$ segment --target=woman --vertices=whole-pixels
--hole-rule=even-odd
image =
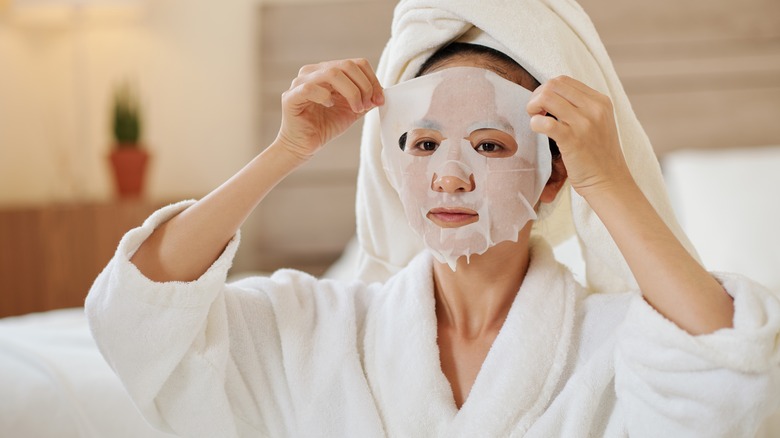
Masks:
[[[319,280],[295,271],[281,271],[270,277],[225,284],[225,275],[237,247],[240,224],[275,185],[372,108],[383,105],[385,97],[380,82],[365,60],[335,61],[304,67],[282,98],[283,120],[276,141],[226,183],[196,203],[181,203],[161,210],[123,239],[115,257],[92,288],[87,304],[91,327],[101,349],[146,417],[159,427],[187,436],[634,436],[751,436],[777,400],[777,345],[780,304],[766,292],[746,280],[724,275],[713,277],[701,268],[646,198],[624,159],[610,98],[568,75],[549,78],[542,86],[495,42],[466,37],[471,46],[437,51],[419,71],[424,78],[460,68],[485,69],[534,92],[525,103],[529,129],[555,140],[562,155],[551,163],[552,175],[529,203],[552,204],[567,180],[603,223],[637,281],[639,292],[590,296],[554,258],[543,239],[531,237],[532,221],[508,218],[521,228],[514,236],[444,263],[433,257],[435,245],[415,257],[384,284]],[[436,173],[424,189],[456,197],[473,189],[480,179]],[[430,210],[432,224],[460,226],[473,220],[470,212]],[[418,146],[433,152],[445,143],[413,141],[411,134],[398,141],[401,148]],[[415,12],[414,1],[398,6],[396,24]],[[404,214],[402,207],[374,210],[375,215]],[[370,178],[387,178],[375,164]],[[475,148],[488,152],[495,147],[479,141]],[[360,190],[369,188],[364,166]]]

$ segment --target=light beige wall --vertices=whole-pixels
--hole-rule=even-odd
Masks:
[[[50,156],[55,153],[53,148],[47,148],[63,130],[64,119],[58,116],[61,111],[62,97],[59,92],[62,80],[61,75],[52,74],[47,78],[46,71],[51,70],[58,59],[58,49],[43,36],[36,38],[24,38],[5,24],[0,24],[0,199],[4,201],[41,200],[49,196],[53,190],[46,176],[56,174],[55,161]],[[46,125],[49,129],[40,129],[40,125]]]
[[[0,18],[0,204],[23,204],[62,200],[105,199],[111,196],[112,180],[105,161],[110,142],[109,123],[111,89],[120,79],[130,78],[139,84],[146,112],[145,140],[154,155],[148,182],[148,198],[169,200],[202,195],[236,171],[257,151],[254,91],[256,76],[255,42],[257,1],[158,0],[147,2],[142,15],[131,19],[84,23],[80,33],[73,25],[39,28],[22,25],[7,15]],[[69,162],[76,177],[74,185],[68,182]]]

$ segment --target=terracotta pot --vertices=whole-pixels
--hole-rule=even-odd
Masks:
[[[140,197],[143,191],[144,181],[149,155],[146,151],[137,147],[120,147],[113,150],[109,157],[112,166],[118,193],[120,198],[127,198]]]

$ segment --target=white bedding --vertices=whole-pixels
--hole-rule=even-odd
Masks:
[[[93,438],[103,437],[122,438],[171,437],[148,426],[131,402],[120,382],[100,355],[90,334],[82,309],[78,308],[0,319],[0,436],[19,438],[43,438],[47,437],[68,438]]]
[[[780,146],[758,147],[703,151],[685,150],[667,155],[663,161],[664,173],[673,203],[681,224],[698,251],[706,268],[713,271],[736,272],[747,276],[780,293],[780,187]]]

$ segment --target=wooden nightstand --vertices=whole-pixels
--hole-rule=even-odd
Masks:
[[[87,292],[97,276],[110,260],[121,237],[130,229],[140,225],[150,214],[164,204],[138,200],[100,203],[58,204],[34,207],[0,208],[0,317],[70,307],[82,306]]]

